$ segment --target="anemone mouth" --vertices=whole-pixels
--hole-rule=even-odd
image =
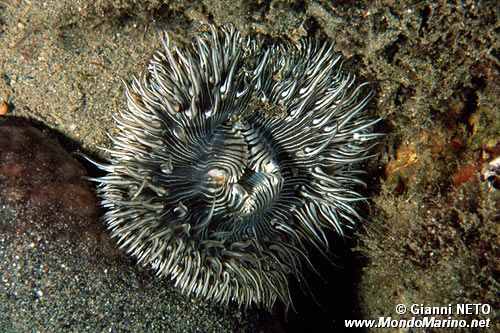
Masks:
[[[363,183],[357,178],[356,164],[368,157],[371,141],[378,136],[370,131],[375,121],[362,112],[373,93],[362,95],[364,84],[356,85],[354,76],[341,72],[341,61],[328,44],[320,46],[308,41],[293,45],[284,44],[264,45],[251,38],[244,38],[232,27],[218,29],[208,25],[210,31],[199,36],[190,48],[180,49],[170,43],[168,35],[164,35],[164,50],[155,54],[144,74],[126,86],[127,108],[115,118],[120,131],[113,141],[110,164],[102,167],[109,174],[96,180],[101,203],[107,210],[103,218],[119,244],[142,263],[153,267],[159,275],[168,275],[184,293],[223,303],[234,301],[244,307],[256,304],[270,309],[278,298],[288,307],[292,303],[287,282],[290,276],[301,278],[302,264],[309,263],[306,247],[312,245],[325,252],[329,244],[322,228],[331,228],[342,234],[342,225],[352,225],[358,217],[354,203],[364,199],[354,189]]]

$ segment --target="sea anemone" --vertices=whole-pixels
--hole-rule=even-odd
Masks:
[[[127,107],[115,117],[119,132],[113,139],[113,149],[106,149],[110,156],[109,164],[97,164],[108,174],[95,179],[101,204],[106,209],[104,220],[120,247],[136,258],[139,263],[152,267],[158,274],[170,277],[183,293],[222,303],[233,301],[246,308],[253,304],[271,309],[278,297],[287,309],[291,302],[289,278],[301,279],[303,264],[311,265],[307,250],[313,246],[324,252],[328,251],[328,238],[323,228],[331,228],[342,234],[343,225],[352,226],[359,217],[355,204],[364,199],[355,189],[364,183],[358,178],[357,164],[367,158],[373,139],[378,136],[371,131],[376,120],[367,116],[363,110],[373,95],[367,84],[357,84],[354,75],[342,71],[341,57],[333,52],[332,45],[307,40],[295,44],[262,42],[260,38],[245,38],[233,27],[216,28],[208,24],[208,31],[200,35],[191,46],[180,48],[172,44],[166,34],[162,35],[164,50],[155,54],[146,72],[126,86]]]

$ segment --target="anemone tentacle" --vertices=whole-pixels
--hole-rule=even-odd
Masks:
[[[104,220],[121,247],[143,264],[151,266],[160,275],[168,276],[183,293],[223,303],[233,301],[246,308],[254,304],[271,309],[277,298],[288,307],[291,303],[288,281],[291,276],[301,277],[302,265],[310,265],[307,249],[311,245],[326,252],[329,244],[324,228],[334,229],[341,235],[344,225],[353,225],[359,218],[355,202],[365,200],[356,190],[359,184],[357,164],[367,158],[377,134],[371,133],[376,120],[366,115],[365,108],[373,95],[364,84],[358,84],[355,76],[342,70],[342,58],[333,52],[332,44],[302,41],[295,45],[283,44],[265,45],[256,39],[245,38],[233,27],[216,28],[209,25],[209,31],[200,35],[189,48],[177,48],[165,33],[162,37],[164,49],[153,56],[146,72],[126,85],[127,108],[115,117],[119,132],[114,138],[108,165],[98,165],[109,174],[92,180],[97,182],[101,205],[107,209]]]

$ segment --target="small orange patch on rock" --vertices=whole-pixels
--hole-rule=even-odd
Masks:
[[[452,176],[452,180],[455,186],[457,187],[475,179],[475,175],[479,172],[480,168],[477,164],[469,163],[471,164],[458,166]]]
[[[0,104],[0,116],[2,116],[8,113],[9,109],[8,103],[4,101],[3,100]]]
[[[396,154],[396,159],[389,162],[386,167],[386,178],[390,178],[393,174],[402,172],[409,166],[415,163],[418,159],[418,155],[415,147],[411,144],[407,144],[402,146],[397,149]]]

